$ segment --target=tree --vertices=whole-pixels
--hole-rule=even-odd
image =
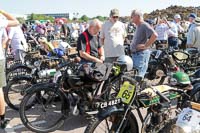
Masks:
[[[22,17],[18,17],[16,18],[21,24],[24,23],[25,23],[25,19]]]
[[[50,16],[43,15],[39,14],[36,14],[32,13],[29,17],[28,15],[28,20],[50,20],[51,22],[54,21],[54,18]]]
[[[100,21],[104,21],[108,18],[104,16],[97,16],[92,19],[95,19],[96,18],[100,20]]]
[[[87,22],[89,19],[90,18],[85,15],[84,15],[80,18],[78,19],[81,21]]]

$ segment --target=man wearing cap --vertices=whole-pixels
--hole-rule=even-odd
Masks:
[[[194,24],[193,25],[189,30],[187,37],[187,46],[190,47],[195,47],[200,48],[200,18],[198,17],[196,17],[195,21],[194,19]]]
[[[103,44],[105,52],[105,62],[111,62],[116,61],[116,60],[120,55],[124,55],[124,41],[127,34],[126,33],[126,29],[125,24],[124,24],[118,20],[119,18],[119,10],[117,9],[112,9],[110,12],[110,19],[103,24],[102,29],[100,35],[101,40],[101,44]]]
[[[184,30],[181,26],[180,24],[181,16],[178,14],[177,13],[174,17],[174,21],[172,23],[171,21],[171,25],[170,23],[171,27],[168,31],[168,41],[169,47],[174,49],[178,49],[178,33],[180,32],[184,32]]]
[[[19,25],[19,23],[16,18],[13,17],[13,16],[6,12],[2,10],[0,10],[0,14],[4,16],[5,16],[6,19],[0,19],[0,69],[1,67],[0,72],[0,128],[5,128],[7,124],[8,121],[5,118],[5,103],[4,96],[2,88],[3,87],[6,85],[5,70],[5,58],[3,50],[2,41],[3,35],[6,27],[11,27]]]
[[[189,30],[194,23],[196,17],[197,17],[195,13],[192,13],[188,16],[190,24],[188,28],[188,32]]]

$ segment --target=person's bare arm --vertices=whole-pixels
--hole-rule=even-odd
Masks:
[[[11,40],[7,38],[4,38],[2,41],[3,47],[4,49],[10,44]]]
[[[103,63],[103,61],[93,56],[92,56],[85,52],[81,50],[79,52],[81,57],[85,59],[86,60],[94,62],[98,62]]]
[[[99,59],[103,61],[105,60],[104,49],[102,46],[101,48],[99,48],[98,52],[99,50]]]
[[[6,17],[8,21],[8,27],[13,27],[19,25],[19,22],[15,17],[8,13],[2,10],[0,10],[0,13]]]
[[[101,38],[100,40],[102,45],[104,45],[104,39],[106,38]]]

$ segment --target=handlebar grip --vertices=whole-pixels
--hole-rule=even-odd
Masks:
[[[160,92],[158,91],[156,91],[156,94],[160,96],[161,98],[167,102],[170,102],[170,100],[164,95]]]

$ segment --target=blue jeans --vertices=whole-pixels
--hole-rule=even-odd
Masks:
[[[135,67],[138,71],[138,75],[142,77],[144,77],[145,74],[147,70],[148,66],[148,64],[150,56],[150,51],[148,50],[143,50],[145,51],[141,51],[133,53],[132,56],[133,63],[134,69]]]
[[[169,49],[173,48],[174,49],[178,49],[178,38],[176,37],[169,37],[168,39]]]

